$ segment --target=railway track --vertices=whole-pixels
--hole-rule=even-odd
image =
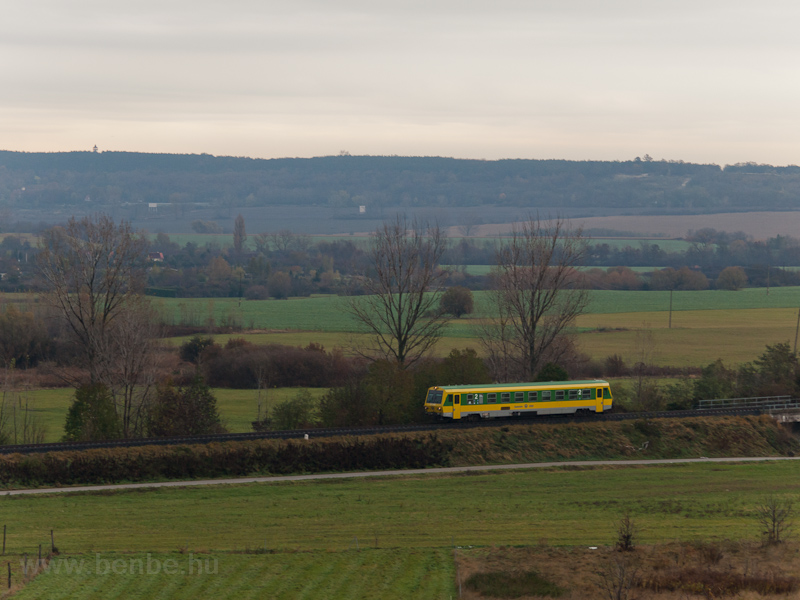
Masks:
[[[98,442],[64,442],[12,445],[0,446],[0,454],[8,454],[17,453],[24,454],[108,448],[131,447],[154,445],[177,445],[200,444],[269,439],[292,439],[319,438],[343,436],[357,436],[403,432],[414,432],[465,429],[480,427],[500,427],[515,424],[547,423],[551,424],[646,419],[758,415],[767,411],[759,408],[723,408],[712,409],[656,412],[622,413],[611,412],[599,415],[564,415],[544,417],[520,417],[463,422],[434,422],[412,425],[359,428],[336,428],[265,432],[256,432],[158,438],[127,439]]]

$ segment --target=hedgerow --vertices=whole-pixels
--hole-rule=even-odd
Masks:
[[[158,480],[244,476],[258,474],[282,474],[314,472],[417,468],[446,465],[451,447],[433,434],[420,437],[372,436],[365,438],[330,438],[323,440],[269,440],[217,443],[201,445],[153,446],[67,451],[25,455],[15,454],[0,457],[0,485],[11,486],[63,485],[111,483]]]

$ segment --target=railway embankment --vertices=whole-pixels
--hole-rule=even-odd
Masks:
[[[412,432],[353,437],[288,440],[276,439],[188,445],[127,447],[41,453],[0,455],[0,485],[9,488],[117,483],[278,474],[292,474],[535,462],[613,459],[790,456],[800,453],[800,441],[790,428],[766,416],[635,420],[552,424],[548,423],[527,423],[504,426],[430,432]]]

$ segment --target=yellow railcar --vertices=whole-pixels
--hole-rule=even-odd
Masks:
[[[447,386],[437,386],[429,388],[425,403],[425,412],[442,418],[471,419],[536,415],[573,414],[579,411],[601,413],[612,409],[613,401],[609,383],[603,380],[586,380],[525,383]]]

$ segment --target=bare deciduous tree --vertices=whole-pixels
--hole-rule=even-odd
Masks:
[[[146,241],[135,234],[128,223],[115,224],[109,216],[100,216],[71,219],[65,228],[55,227],[44,233],[38,261],[41,273],[50,285],[49,299],[75,340],[92,384],[103,384],[112,392],[123,435],[129,437],[141,433],[142,409],[153,382],[155,340],[158,336],[158,319],[141,293],[146,253]]]
[[[756,507],[756,518],[759,524],[765,544],[780,544],[789,534],[793,525],[792,519],[793,515],[793,503],[789,500],[773,495],[769,495],[760,503]]]
[[[307,251],[311,243],[310,235],[306,234],[293,233],[291,230],[283,229],[270,235],[270,240],[274,250],[280,252],[287,252],[292,251],[303,252]]]
[[[498,249],[496,259],[494,301],[498,319],[486,327],[482,338],[488,354],[505,364],[503,371],[510,377],[531,379],[545,362],[557,362],[569,344],[558,344],[565,331],[584,310],[588,302],[587,291],[575,288],[576,268],[584,257],[587,246],[580,229],[572,230],[561,218],[545,221],[532,217],[526,221],[515,225],[509,241]]]
[[[104,370],[101,378],[112,394],[120,424],[122,436],[126,438],[139,436],[144,433],[143,428],[147,403],[156,386],[157,356],[157,341],[161,336],[162,330],[157,313],[143,296],[132,299],[126,309],[117,316],[110,331],[108,368]]]
[[[639,579],[639,569],[635,560],[628,555],[613,554],[606,565],[596,574],[599,597],[609,600],[628,600],[634,597],[634,591]]]
[[[123,222],[117,225],[106,214],[77,220],[72,217],[65,228],[55,227],[43,233],[38,261],[39,269],[51,288],[47,298],[58,311],[77,341],[93,383],[100,381],[100,376],[107,366],[109,331],[115,318],[126,309],[128,302],[140,290],[143,279],[143,262],[146,256],[146,241],[134,235],[130,224]]]
[[[371,273],[364,281],[365,296],[351,297],[348,306],[350,314],[374,336],[375,345],[369,351],[405,366],[413,363],[435,344],[447,322],[439,306],[438,286],[447,275],[437,266],[446,247],[446,241],[439,226],[426,226],[415,220],[411,223],[404,217],[398,216],[393,222],[385,224],[374,233],[369,254]]]
[[[625,513],[621,519],[615,524],[617,535],[616,549],[622,552],[629,552],[634,550],[637,536],[638,536],[638,527],[635,522],[631,517],[629,513]]]

